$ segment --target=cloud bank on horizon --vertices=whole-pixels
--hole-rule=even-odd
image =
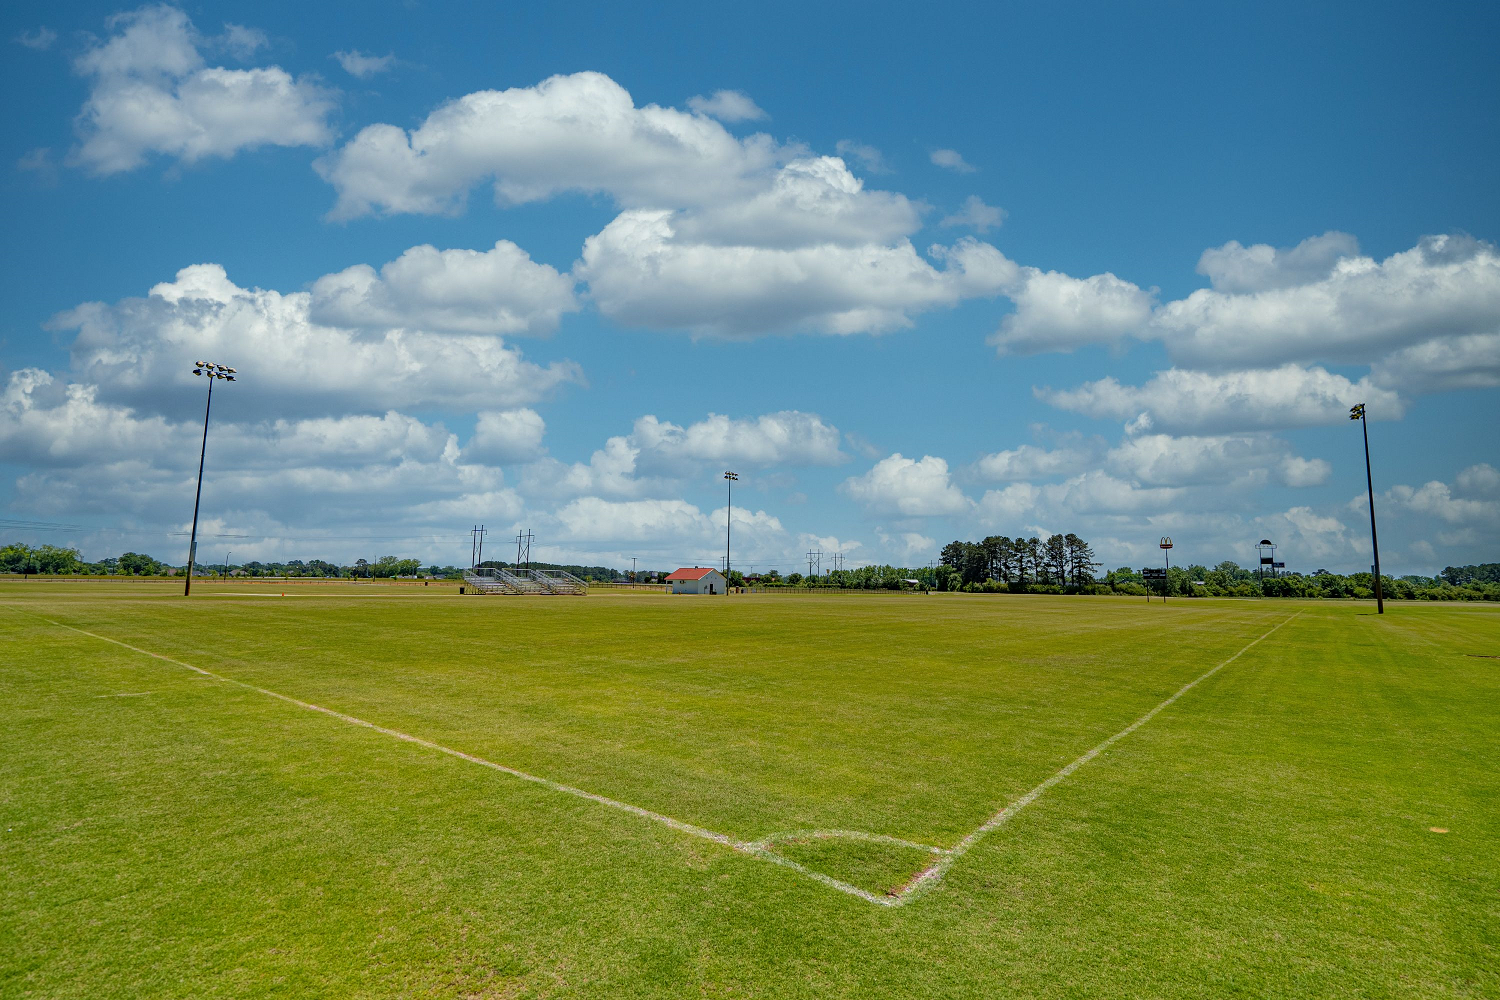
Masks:
[[[590,70],[453,96],[409,124],[339,125],[354,108],[317,74],[255,64],[272,45],[264,31],[233,24],[206,36],[181,9],[159,4],[116,14],[70,58],[86,93],[64,163],[80,187],[153,171],[206,170],[274,147],[302,151],[305,182],[328,193],[325,227],[450,231],[482,195],[501,212],[553,212],[562,227],[576,227],[580,202],[603,224],[577,230],[571,262],[546,261],[512,232],[469,247],[432,240],[303,274],[290,288],[257,288],[219,260],[185,259],[135,295],[95,302],[85,288],[46,322],[67,353],[57,364],[9,365],[0,394],[0,459],[16,470],[8,507],[98,523],[87,544],[112,547],[181,527],[202,414],[185,357],[232,358],[243,373],[213,431],[213,521],[245,559],[351,554],[366,542],[304,543],[362,523],[446,563],[460,547],[441,540],[475,520],[538,529],[547,556],[574,562],[661,565],[717,559],[726,515],[710,485],[722,467],[740,470],[751,500],[732,511],[738,566],[791,569],[809,545],[852,554],[852,562],[929,563],[943,537],[1078,531],[1112,564],[1144,561],[1168,532],[1213,560],[1242,557],[1246,537],[1274,536],[1306,563],[1344,569],[1367,564],[1360,484],[1334,485],[1334,467],[1307,432],[1341,425],[1359,401],[1381,421],[1404,421],[1429,398],[1475,391],[1492,409],[1500,383],[1500,248],[1462,232],[1433,233],[1381,258],[1364,254],[1356,235],[1329,230],[1284,247],[1230,240],[1186,263],[1207,285],[1175,298],[1109,271],[1077,275],[1024,262],[1001,249],[1009,218],[990,187],[943,206],[868,181],[897,179],[879,148],[850,138],[826,148],[756,130],[777,120],[744,90],[706,84],[680,107],[638,102],[620,81]],[[862,407],[823,408],[814,392],[796,406],[682,411],[669,380],[724,379],[717,363],[733,356],[753,381],[782,361],[836,357],[853,380],[900,338],[951,351],[955,338],[985,346],[991,363],[1031,381],[1025,423],[975,434],[951,429],[988,406],[928,392],[875,405],[910,409],[917,445],[871,445]],[[1393,565],[1424,570],[1500,550],[1500,483],[1493,440],[1476,438],[1472,456],[1438,479],[1390,485],[1379,495]],[[600,391],[639,345],[664,337],[676,369],[621,408]],[[945,183],[983,184],[984,166],[944,146],[925,157]],[[398,57],[365,55],[351,44],[328,56],[359,81],[388,73]],[[20,46],[45,53],[57,33],[37,26],[13,34]]]

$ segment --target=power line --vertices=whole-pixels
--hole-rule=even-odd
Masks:
[[[17,519],[0,518],[0,528],[9,528],[21,530],[49,530],[68,531],[91,530],[86,526],[52,522]]]
[[[393,541],[417,539],[443,539],[457,537],[460,533],[449,529],[421,533],[384,535],[279,535],[237,532],[210,533],[198,532],[201,537],[303,542],[361,541]],[[191,532],[144,528],[129,528],[107,525],[82,525],[22,519],[0,518],[0,530],[9,529],[19,531],[90,531],[140,537],[170,537],[189,536]]]

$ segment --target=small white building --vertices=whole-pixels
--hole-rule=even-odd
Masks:
[[[720,572],[711,568],[680,568],[666,577],[666,582],[671,584],[671,593],[676,594],[721,595],[726,594],[726,579]]]

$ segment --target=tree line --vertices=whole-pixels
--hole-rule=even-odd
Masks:
[[[1081,590],[1095,582],[1094,575],[1099,566],[1091,546],[1073,532],[1054,534],[1046,539],[994,535],[977,542],[952,541],[941,550],[939,564],[949,570],[948,579],[956,575],[961,585],[977,585],[993,580],[1009,587],[1053,587],[1063,590]]]
[[[731,573],[732,586],[876,590],[916,589],[989,593],[1063,593],[1147,595],[1147,586],[1140,569],[1120,567],[1098,576],[1099,565],[1090,545],[1074,533],[1064,533],[1047,539],[991,536],[975,543],[957,540],[942,547],[939,565],[913,568],[883,565],[831,571],[818,576]],[[1370,573],[1337,574],[1321,569],[1309,574],[1285,572],[1267,576],[1229,560],[1210,568],[1195,563],[1171,567],[1164,588],[1173,597],[1231,597],[1372,598],[1374,581]],[[166,577],[182,570],[145,554],[130,552],[88,563],[73,548],[13,543],[0,548],[0,573],[23,575],[129,576]],[[228,573],[247,576],[364,579],[422,576],[437,579],[460,580],[462,568],[434,564],[422,567],[417,559],[383,556],[373,562],[362,559],[346,565],[323,560],[197,564],[194,574],[206,576]],[[1382,588],[1388,600],[1500,600],[1500,562],[1444,568],[1437,576],[1382,576]],[[532,562],[533,568],[562,569],[590,581],[623,581],[630,573],[608,567]],[[637,580],[660,579],[666,572],[641,570]],[[512,567],[513,563],[486,560],[485,565]],[[1162,593],[1162,584],[1153,581],[1151,593]]]
[[[977,542],[956,540],[943,547],[931,589],[973,592],[1027,592],[1144,595],[1165,593],[1177,597],[1280,597],[1334,599],[1367,599],[1373,597],[1373,576],[1369,573],[1337,574],[1321,568],[1312,573],[1280,572],[1270,576],[1226,560],[1211,569],[1198,563],[1170,567],[1165,581],[1146,582],[1141,569],[1121,567],[1096,577],[1099,565],[1089,544],[1073,533],[1053,534],[1049,539],[991,536]],[[1446,568],[1436,576],[1407,575],[1395,577],[1382,574],[1382,588],[1386,598],[1400,600],[1472,600],[1500,601],[1500,562]]]
[[[76,549],[51,545],[29,546],[22,543],[13,543],[0,548],[0,573],[28,575],[117,576],[170,576],[180,574],[185,567],[168,564],[146,554],[129,552],[91,562],[84,560]],[[332,578],[385,578],[420,575],[425,571],[417,559],[383,556],[373,562],[361,559],[347,565],[321,560],[274,562],[249,561],[236,564],[201,562],[194,565],[195,577],[228,574],[248,576]],[[451,567],[428,566],[425,573],[432,576],[457,576],[459,571]]]
[[[350,579],[384,579],[421,576],[436,579],[461,579],[464,567],[433,564],[425,566],[417,559],[389,555],[370,560],[359,558],[348,565],[320,559],[276,561],[211,562],[199,561],[194,568],[195,577],[226,575],[257,577]],[[30,546],[19,542],[0,547],[0,573],[26,575],[111,576],[138,576],[151,577],[180,575],[186,567],[169,564],[144,554],[130,552],[92,562],[84,560],[76,549],[51,545]],[[561,569],[590,581],[616,581],[628,578],[628,574],[608,567],[533,562],[528,565],[540,569]],[[486,560],[482,565],[512,567],[514,563]]]

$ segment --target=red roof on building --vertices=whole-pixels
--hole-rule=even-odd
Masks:
[[[680,568],[665,578],[667,582],[676,581],[697,581],[702,579],[710,573],[718,572],[712,568]]]

